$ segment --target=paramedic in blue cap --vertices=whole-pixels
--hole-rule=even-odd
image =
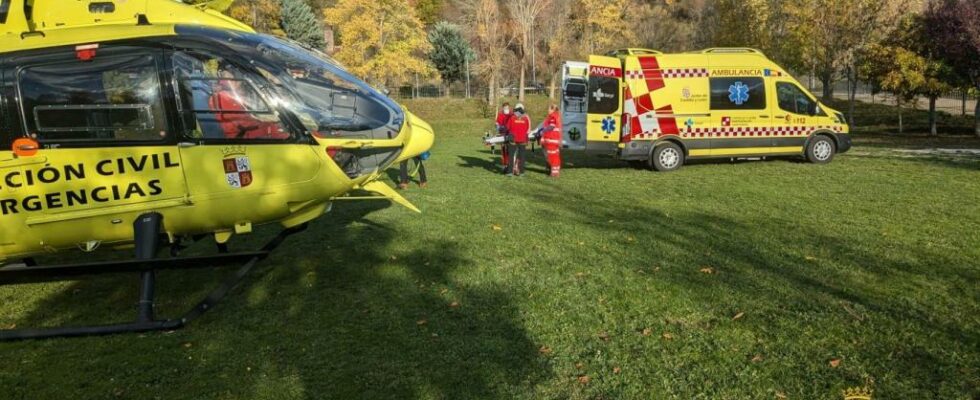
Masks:
[[[422,189],[427,187],[427,177],[423,161],[428,160],[430,156],[429,150],[414,158],[418,166],[419,185]],[[400,162],[400,182],[397,187],[402,190],[407,189],[409,185],[408,160]]]

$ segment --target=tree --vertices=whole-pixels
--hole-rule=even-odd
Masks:
[[[286,33],[282,29],[282,25],[281,8],[278,0],[253,0],[249,1],[241,1],[237,2],[226,11],[232,17],[249,25],[259,32],[285,37]]]
[[[438,71],[444,83],[447,87],[453,83],[466,78],[468,61],[473,60],[474,54],[469,44],[463,37],[459,26],[443,21],[436,24],[427,37],[433,49],[429,54],[429,59]]]
[[[187,2],[188,4],[197,5],[203,4],[210,8],[220,12],[224,12],[230,8],[234,0],[192,0]]]
[[[323,28],[320,22],[316,17],[309,5],[303,0],[281,0],[281,15],[282,27],[287,37],[291,39],[317,49],[323,49],[325,46],[325,41]]]
[[[499,85],[506,49],[509,45],[498,0],[466,0],[461,5],[469,34],[476,47],[479,61],[476,67],[478,71],[484,78],[488,84],[487,100],[489,104],[495,105],[497,101],[497,90]]]
[[[899,134],[904,133],[903,116],[903,106],[914,102],[916,98],[926,87],[929,66],[927,60],[910,50],[895,46],[872,45],[861,54],[859,68],[861,77],[873,82],[884,90],[891,92],[895,95],[899,121]]]
[[[929,124],[930,134],[934,136],[938,134],[936,103],[939,96],[951,90],[957,78],[950,67],[938,57],[940,50],[936,45],[926,34],[925,22],[921,15],[912,15],[903,18],[897,29],[885,39],[884,43],[908,49],[916,53],[923,59],[925,66],[923,73],[924,82],[920,89],[920,94],[926,96],[929,101]]]
[[[444,5],[444,0],[416,0],[414,5],[419,18],[425,26],[432,26],[439,18]]]
[[[789,25],[793,38],[793,42],[799,45],[801,64],[808,68],[823,84],[823,100],[830,102],[833,98],[833,87],[843,71],[850,71],[847,75],[850,83],[854,83],[854,57],[855,51],[876,43],[887,33],[891,32],[892,22],[896,13],[905,8],[906,0],[786,0],[786,12],[791,21]]]
[[[342,48],[333,56],[353,73],[372,83],[387,87],[404,82],[417,75],[428,77],[433,75],[433,69],[426,59],[426,55],[431,49],[422,24],[411,5],[405,0],[339,0],[335,7],[325,9],[324,14],[328,23],[337,28]]]
[[[579,0],[573,9],[580,10],[591,10],[578,19],[576,24],[582,55],[595,54],[628,46],[638,41],[636,25],[639,5],[635,0]],[[609,21],[623,21],[616,23],[609,23]]]
[[[980,22],[980,0],[932,0],[923,16],[926,36],[935,43],[938,50],[938,56],[946,62],[961,79],[970,83],[976,93],[980,94]],[[975,119],[975,135],[980,137],[980,97],[978,97],[974,115]]]
[[[546,8],[550,0],[507,0],[507,6],[515,27],[514,35],[519,46],[518,53],[520,60],[519,99],[522,102],[525,98],[526,74],[528,63],[528,55],[536,45],[538,39],[534,34],[538,23],[537,18]]]

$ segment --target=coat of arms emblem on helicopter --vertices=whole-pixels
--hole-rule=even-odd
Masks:
[[[223,165],[227,183],[234,188],[243,188],[248,186],[253,182],[253,178],[251,166],[249,158],[245,155],[244,148],[235,148],[233,149],[224,149],[225,157],[223,160]]]

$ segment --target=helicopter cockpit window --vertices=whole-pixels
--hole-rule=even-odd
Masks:
[[[377,139],[393,138],[399,132],[404,116],[399,107],[379,93],[348,73],[326,56],[293,43],[272,38],[262,37],[256,49],[262,54],[262,59],[272,65],[283,66],[281,71],[272,69],[270,73],[279,79],[272,80],[287,95],[281,98],[286,108],[295,113],[312,134],[322,137],[343,137]]]
[[[162,140],[166,135],[166,119],[161,93],[157,58],[152,55],[135,55],[104,57],[83,63],[77,61],[31,66],[22,70],[19,76],[19,85],[27,131],[37,135],[38,140],[60,142],[102,140],[135,141],[147,141]]]
[[[0,24],[5,24],[9,13],[10,6],[11,0],[0,0]]]
[[[186,129],[187,136],[205,139],[248,140],[284,140],[292,138],[288,130],[284,127],[275,111],[258,92],[246,73],[222,59],[213,56],[188,53],[178,53],[173,58],[180,89],[181,103],[181,113]]]

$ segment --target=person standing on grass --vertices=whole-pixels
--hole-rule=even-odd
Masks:
[[[420,188],[427,188],[427,177],[423,161],[428,160],[430,153],[427,151],[414,158],[418,165],[419,184]],[[409,181],[408,166],[408,160],[400,162],[400,182],[398,186],[399,189],[404,190],[408,188],[410,180]]]
[[[559,176],[561,166],[560,149],[562,142],[561,136],[562,128],[561,116],[556,105],[552,104],[549,107],[549,112],[542,125],[542,131],[541,144],[545,151],[547,162],[550,168],[550,177],[555,178]]]
[[[509,132],[509,138],[508,142],[510,146],[509,153],[510,158],[509,161],[513,176],[519,176],[523,174],[525,163],[525,154],[529,136],[529,132],[531,123],[522,104],[518,103],[514,110],[514,115],[508,120],[507,129]]]
[[[496,117],[495,123],[498,134],[504,135],[508,135],[507,124],[512,116],[509,102],[504,102]],[[508,173],[509,159],[508,144],[501,145],[501,157],[502,173]]]

